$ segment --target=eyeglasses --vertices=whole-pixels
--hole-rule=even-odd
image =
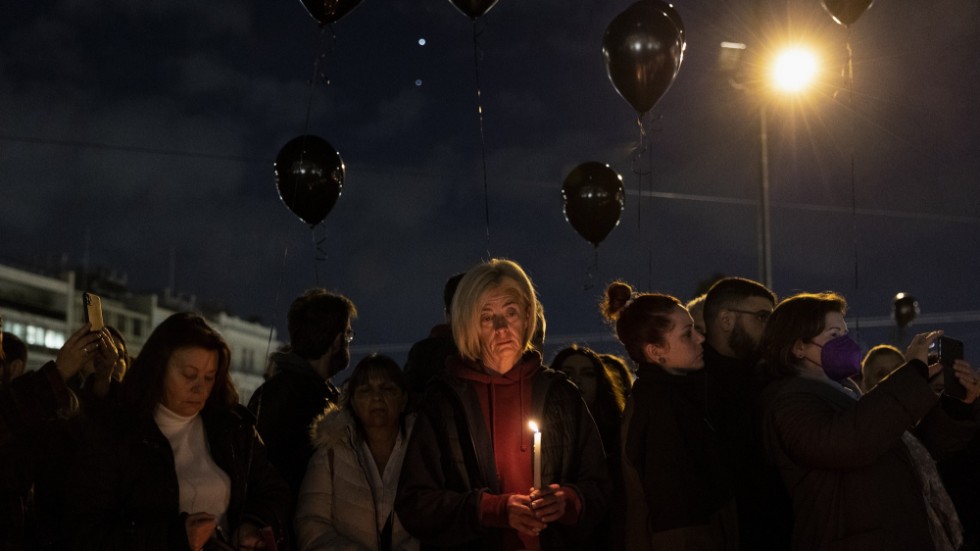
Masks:
[[[742,314],[750,315],[754,317],[761,323],[766,323],[772,312],[771,310],[766,310],[750,311],[732,308],[728,308],[728,310],[734,312]]]
[[[355,331],[351,330],[353,329],[348,329],[344,334],[344,338],[347,343],[351,343],[354,339],[355,335]]]

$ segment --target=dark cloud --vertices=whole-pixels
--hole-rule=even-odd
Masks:
[[[646,119],[646,156],[636,159],[640,135],[633,109],[612,89],[599,51],[605,26],[624,7],[604,2],[502,2],[478,22],[475,61],[472,23],[444,0],[413,2],[365,2],[330,28],[321,30],[297,2],[35,3],[22,16],[0,22],[0,176],[5,212],[0,222],[4,261],[70,267],[84,258],[129,272],[131,285],[144,291],[170,284],[171,274],[179,290],[223,303],[236,314],[280,321],[290,298],[316,283],[349,294],[359,305],[358,344],[407,343],[422,336],[441,316],[441,289],[446,277],[491,254],[512,257],[528,267],[543,296],[552,335],[605,333],[594,308],[604,284],[615,277],[688,299],[701,279],[718,272],[757,277],[755,203],[759,179],[758,98],[732,89],[716,65],[719,42],[734,38],[762,48],[791,33],[815,35],[823,45],[832,77],[802,104],[769,104],[776,291],[835,289],[847,294],[862,315],[886,316],[890,296],[900,289],[916,294],[928,312],[979,310],[974,290],[980,222],[976,214],[980,134],[977,4],[957,1],[874,5],[849,33],[833,24],[816,2],[794,2],[758,15],[755,2],[692,1],[676,6],[686,25],[688,48],[677,80]],[[347,183],[334,211],[313,233],[278,200],[271,165],[284,143],[305,131],[331,141],[347,163]],[[564,220],[560,196],[562,180],[579,162],[604,161],[622,175],[629,194],[621,222],[595,252]],[[850,40],[854,58],[853,87],[838,79]],[[959,337],[980,340],[977,323],[953,326]],[[477,106],[483,106],[484,134],[480,134]],[[852,215],[852,159],[857,215]]]

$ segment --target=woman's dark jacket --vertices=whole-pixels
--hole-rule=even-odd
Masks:
[[[497,550],[501,545],[501,530],[482,526],[479,521],[479,506],[482,493],[500,494],[491,440],[478,398],[471,382],[443,372],[429,386],[409,444],[400,479],[395,508],[407,530],[422,541],[422,549]],[[532,380],[531,417],[541,420],[543,437],[542,484],[558,484],[575,489],[583,503],[581,516],[575,525],[552,523],[540,535],[544,550],[601,549],[606,546],[593,540],[595,528],[606,516],[611,490],[611,484],[598,431],[579,392],[563,374],[543,367]]]
[[[630,550],[663,549],[734,550],[738,544],[738,531],[734,495],[719,436],[706,417],[705,382],[704,374],[698,370],[685,375],[674,375],[653,364],[641,364],[628,402],[623,424],[622,468],[626,495],[626,548]]]
[[[913,431],[936,458],[964,444],[976,428],[972,421],[960,422],[951,419],[938,404],[939,400],[920,373],[928,370],[923,362],[912,360],[895,371],[858,401],[828,382],[805,376],[797,376],[774,381],[763,391],[763,436],[767,458],[779,468],[792,499],[794,512],[793,547],[795,551],[853,550],[926,551],[934,549],[916,463],[912,459],[902,437],[906,431]]]
[[[179,489],[171,446],[151,416],[126,415],[121,411],[109,418],[101,419],[89,427],[68,481],[68,514],[74,549],[136,551],[183,551],[188,549],[185,521],[186,515],[179,510]],[[289,544],[283,538],[291,519],[291,500],[288,487],[266,458],[265,449],[255,430],[252,417],[242,406],[226,409],[208,406],[201,412],[210,453],[216,464],[229,475],[231,483],[231,495],[226,517],[233,533],[242,522],[271,527],[282,551]]]

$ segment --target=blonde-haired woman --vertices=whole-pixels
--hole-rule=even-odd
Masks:
[[[428,548],[488,550],[546,549],[594,549],[602,546],[591,537],[607,508],[610,486],[599,433],[577,389],[562,375],[542,366],[540,354],[529,344],[536,327],[537,298],[532,283],[520,265],[508,260],[494,259],[474,266],[462,279],[452,303],[452,328],[460,355],[449,360],[448,372],[434,379],[428,388],[406,455],[395,508],[406,528]],[[532,434],[528,421],[536,421],[542,433],[541,482],[535,489],[532,474]]]

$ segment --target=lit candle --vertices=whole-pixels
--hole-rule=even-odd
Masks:
[[[534,421],[530,421],[529,426],[533,434],[532,460],[533,466],[533,488],[537,489],[541,489],[541,433]]]

